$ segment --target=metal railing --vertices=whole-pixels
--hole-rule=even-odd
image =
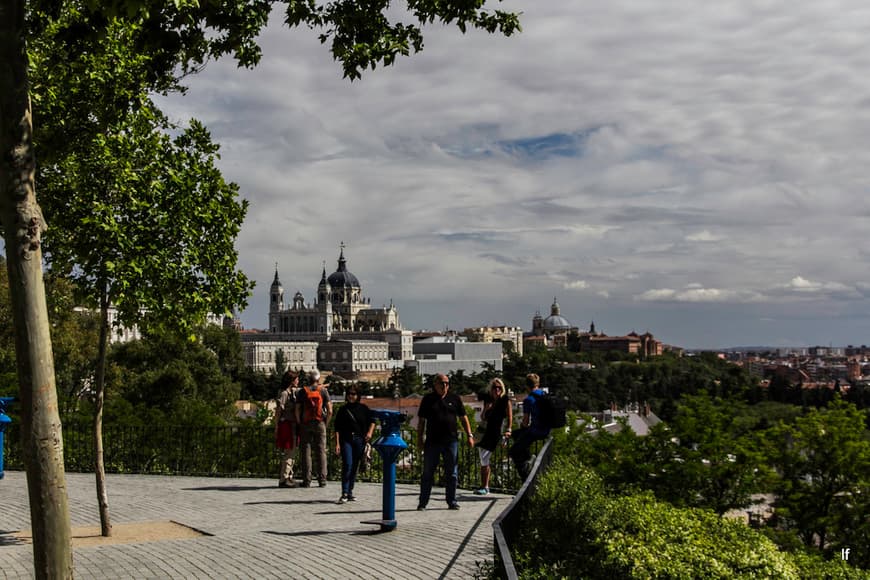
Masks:
[[[208,427],[166,426],[147,427],[106,425],[103,430],[104,460],[107,473],[122,473],[230,477],[277,477],[280,455],[274,444],[274,428],[266,426],[230,426]],[[65,425],[63,429],[65,470],[71,472],[90,472],[94,471],[93,450],[93,433],[90,425]],[[518,489],[521,482],[508,457],[508,447],[498,447],[492,454],[490,490],[511,493]],[[419,483],[422,471],[422,456],[416,447],[416,432],[404,427],[401,435],[410,446],[400,454],[397,461],[397,483]],[[462,443],[458,449],[459,488],[472,489],[480,486],[478,451]],[[6,452],[6,468],[10,470],[24,470],[20,431],[15,424],[7,433]],[[359,481],[381,482],[383,469],[380,455],[372,449],[371,460],[361,468]],[[340,458],[333,453],[334,435],[330,430],[327,434],[328,470],[329,478],[340,478]],[[436,485],[444,477],[440,467],[436,477]]]
[[[496,519],[493,524],[495,565],[495,572],[498,577],[509,580],[516,580],[518,576],[512,555],[514,551],[516,538],[530,498],[534,493],[540,476],[544,473],[549,465],[552,455],[553,440],[550,436],[538,453],[529,475],[509,505]]]

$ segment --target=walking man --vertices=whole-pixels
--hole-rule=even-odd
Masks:
[[[298,389],[298,374],[288,370],[284,374],[281,381],[282,389],[277,397],[274,422],[276,446],[281,450],[282,454],[279,469],[279,481],[278,486],[282,488],[295,487],[295,482],[293,476],[293,457],[297,443],[296,396]]]
[[[326,440],[327,423],[332,412],[332,406],[328,390],[321,383],[321,375],[317,369],[308,374],[310,384],[299,391],[296,408],[297,419],[302,429],[302,448],[301,452],[303,487],[310,487],[312,478],[312,449],[314,454],[317,467],[317,477],[320,487],[325,487],[327,478],[327,463]]]
[[[534,441],[543,440],[549,435],[550,429],[544,424],[540,412],[539,398],[543,397],[544,393],[540,388],[540,379],[537,374],[531,373],[526,376],[525,384],[528,394],[523,403],[523,416],[520,429],[514,434],[516,438],[509,452],[522,480],[526,479],[531,469],[531,456],[530,447]]]
[[[470,447],[474,447],[474,439],[468,418],[461,400],[457,395],[449,393],[449,378],[443,374],[437,374],[434,381],[434,390],[423,397],[419,406],[417,432],[418,448],[423,450],[423,470],[419,500],[417,510],[426,510],[434,482],[434,476],[440,459],[443,459],[446,482],[446,499],[449,509],[458,511],[459,505],[456,500],[456,494],[458,479],[458,467],[457,463],[459,439],[457,423],[461,420]]]

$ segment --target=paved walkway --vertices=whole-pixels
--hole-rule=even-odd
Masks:
[[[381,519],[381,485],[357,483],[358,502],[336,505],[341,485],[331,481],[326,488],[278,489],[275,480],[127,475],[109,475],[107,479],[112,524],[171,520],[209,534],[198,538],[74,548],[76,578],[303,578],[345,579],[350,578],[472,578],[481,562],[492,561],[492,521],[508,504],[512,496],[495,494],[477,498],[469,491],[459,491],[460,511],[447,510],[442,488],[434,488],[428,511],[416,512],[418,486],[397,484],[396,515],[398,526],[393,532],[379,533],[379,527],[360,522]],[[11,532],[29,529],[29,513],[25,473],[21,472],[8,472],[0,482],[0,578],[32,578],[32,546],[13,537]],[[99,525],[93,474],[67,474],[72,526]]]

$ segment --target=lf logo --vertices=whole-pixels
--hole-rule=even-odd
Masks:
[[[850,553],[851,549],[849,548],[842,548],[841,551],[841,559],[845,561],[847,561],[849,558]]]

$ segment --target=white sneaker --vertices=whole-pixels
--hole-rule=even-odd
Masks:
[[[482,488],[475,490],[473,493],[476,495],[487,495],[489,492],[488,488]]]

